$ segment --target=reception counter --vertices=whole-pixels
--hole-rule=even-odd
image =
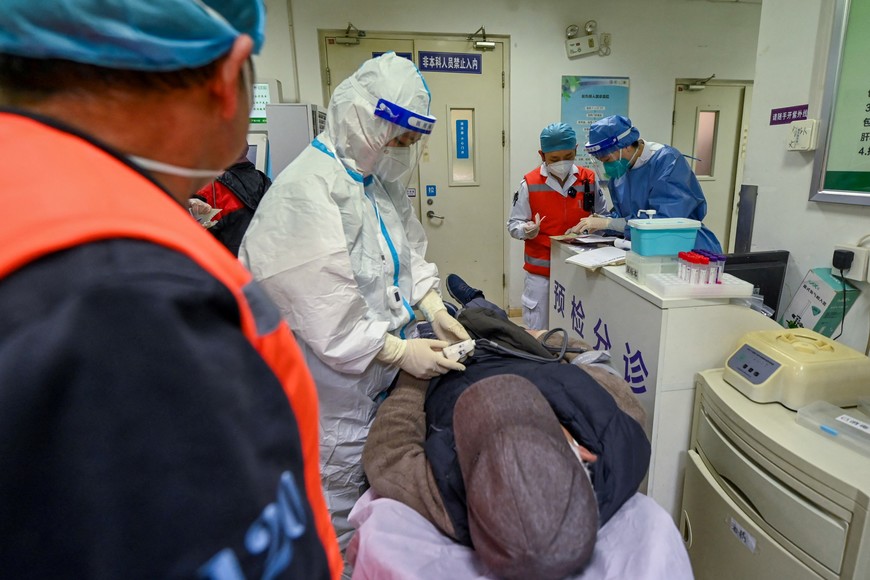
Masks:
[[[549,328],[563,328],[599,350],[609,350],[611,357],[610,365],[623,376],[639,399],[647,414],[645,429],[653,447],[646,492],[677,519],[682,492],[682,483],[690,437],[694,391],[694,374],[700,371],[724,366],[725,360],[736,348],[741,337],[749,331],[781,328],[776,322],[745,306],[732,304],[729,298],[664,298],[625,275],[625,266],[606,266],[593,271],[564,261],[578,252],[578,247],[554,240],[551,251],[550,303]]]

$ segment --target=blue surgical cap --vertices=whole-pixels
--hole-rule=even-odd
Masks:
[[[598,156],[605,155],[612,151],[630,146],[641,137],[637,128],[632,125],[631,120],[626,117],[618,115],[613,115],[595,122],[589,127],[589,140],[584,147],[588,153]]]
[[[236,38],[243,33],[253,37],[255,54],[260,51],[264,38],[265,10],[262,0],[3,0],[0,22],[0,53],[42,59],[61,59],[110,68],[157,72],[200,67],[216,60],[229,51]]]
[[[545,153],[562,150],[575,149],[577,144],[575,131],[568,125],[564,123],[553,123],[544,128],[540,135],[540,141],[541,151]]]

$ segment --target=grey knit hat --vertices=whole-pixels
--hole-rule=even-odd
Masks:
[[[578,458],[571,450],[552,408],[534,385],[524,378],[513,375],[500,375],[481,380],[470,387],[458,398],[454,412],[454,429],[457,454],[465,484],[470,535],[474,547],[484,564],[501,578],[558,579],[579,572],[587,563],[592,555],[598,528],[598,507],[590,480]]]

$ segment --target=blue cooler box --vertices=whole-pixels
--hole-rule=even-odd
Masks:
[[[701,226],[701,221],[684,218],[661,218],[657,219],[633,219],[628,221],[631,231],[631,250],[642,256],[669,256],[694,249],[697,233]]]

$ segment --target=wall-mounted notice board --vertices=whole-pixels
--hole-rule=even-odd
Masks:
[[[835,0],[836,6],[819,127],[819,141],[816,151],[810,200],[839,203],[870,205],[870,71],[868,60],[870,48],[870,0]]]

